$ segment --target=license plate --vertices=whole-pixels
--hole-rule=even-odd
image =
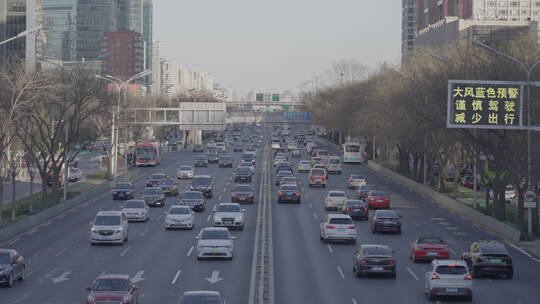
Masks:
[[[382,203],[384,201],[382,200],[376,200],[376,202]]]
[[[430,256],[435,256],[439,253],[435,252],[428,252],[427,255]]]
[[[360,209],[353,209],[354,212],[359,212],[362,210]]]
[[[347,229],[343,228],[338,228],[337,231],[344,231]]]
[[[459,290],[456,288],[446,288],[446,291],[449,292],[456,292]]]
[[[222,253],[218,250],[212,250],[211,253],[216,254]]]
[[[503,261],[500,259],[490,259],[490,262],[493,263],[500,263]]]
[[[383,271],[383,267],[372,267],[371,270],[374,271]]]

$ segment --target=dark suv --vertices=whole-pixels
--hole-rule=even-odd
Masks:
[[[466,252],[462,254],[462,259],[467,262],[469,268],[473,277],[477,277],[481,275],[498,275],[503,276],[507,279],[513,279],[513,270],[512,259],[504,244],[494,241],[486,242],[488,241],[479,241],[471,244]]]
[[[20,255],[14,250],[10,249],[0,249],[0,283],[5,283],[9,288],[13,286],[15,280],[23,281],[25,277],[25,267],[24,258]]]
[[[234,174],[234,180],[236,183],[240,182],[244,182],[251,183],[252,181],[252,170],[246,167],[239,167],[235,170],[237,171]]]
[[[197,175],[193,177],[192,182],[190,188],[191,191],[198,191],[202,192],[205,198],[211,198],[213,195],[212,183],[212,179],[210,175]]]
[[[218,167],[221,168],[232,168],[233,166],[233,161],[232,157],[228,156],[223,156],[219,158]]]
[[[396,211],[392,210],[377,210],[374,215],[372,220],[371,229],[372,233],[374,234],[381,231],[387,232],[394,232],[401,235],[401,222],[400,215]]]

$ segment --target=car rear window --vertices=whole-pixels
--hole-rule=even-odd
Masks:
[[[378,210],[376,213],[376,217],[381,218],[396,218],[400,217],[398,215],[395,211],[389,210]]]
[[[198,192],[187,192],[183,194],[182,195],[182,199],[202,199],[203,197],[202,193]]]
[[[390,248],[386,246],[370,246],[368,247],[364,247],[363,250],[363,255],[366,256],[381,256],[388,257],[392,256],[392,253]]]
[[[241,212],[241,208],[237,205],[219,205],[217,211],[220,212]]]
[[[128,280],[118,279],[99,279],[94,282],[94,283],[92,287],[92,290],[97,291],[128,291],[129,287]]]
[[[384,196],[386,195],[382,192],[372,192],[371,191],[370,196]]]
[[[331,197],[346,197],[345,193],[337,192],[330,192],[329,195]]]
[[[250,186],[246,185],[238,185],[233,188],[233,192],[251,192],[252,190],[252,188]]]
[[[217,239],[226,240],[230,239],[229,234],[227,230],[205,230],[202,232],[201,239],[205,240],[206,239]]]
[[[333,218],[328,222],[331,224],[341,224],[345,225],[352,224],[352,220],[347,218]]]
[[[181,166],[179,169],[179,170],[184,171],[189,171],[193,169],[189,166]]]
[[[467,270],[465,266],[461,265],[441,265],[437,267],[435,272],[439,274],[448,275],[457,275],[466,274]]]
[[[311,171],[311,175],[324,175],[325,173],[325,171],[321,169],[315,169]]]
[[[115,226],[120,225],[121,221],[121,217],[117,215],[100,215],[102,216],[97,216],[95,220],[94,225],[113,226]]]
[[[421,237],[423,238],[419,238],[417,242],[419,243],[426,244],[444,244],[443,240],[439,238],[433,237]]]
[[[189,214],[190,212],[189,207],[183,208],[185,207],[175,207],[170,209],[169,214]]]
[[[341,160],[339,159],[330,159],[329,162],[331,164],[340,164],[341,162]]]
[[[365,177],[361,175],[351,175],[351,179],[364,179]]]
[[[346,202],[346,206],[351,207],[362,207],[360,208],[366,207],[366,203],[364,201],[360,200],[349,200]]]
[[[283,185],[285,186],[281,186],[280,190],[285,191],[296,191],[297,189],[297,187],[296,186],[288,185]]]
[[[159,189],[145,189],[144,192],[145,195],[161,195],[162,193],[163,192]]]

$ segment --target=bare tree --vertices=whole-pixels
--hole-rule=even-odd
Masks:
[[[350,59],[342,59],[332,63],[329,69],[324,73],[330,85],[337,85],[355,82],[365,79],[368,73],[368,69],[367,66],[354,60]]]

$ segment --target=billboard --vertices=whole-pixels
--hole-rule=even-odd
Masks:
[[[523,129],[522,115],[523,109],[523,90],[525,83],[519,82],[493,81],[457,80],[449,80],[448,89],[448,98],[447,127],[452,128],[469,128],[492,129]]]

